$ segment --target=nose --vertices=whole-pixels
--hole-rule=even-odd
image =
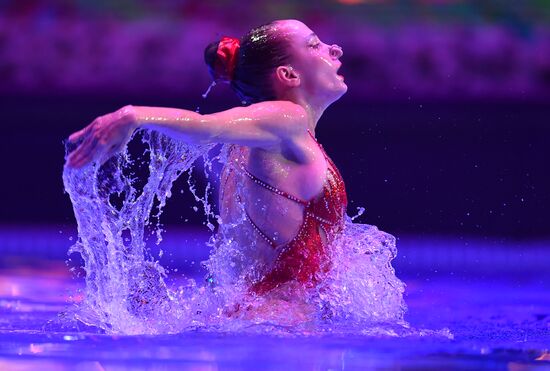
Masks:
[[[338,45],[334,44],[332,45],[331,45],[329,50],[330,54],[330,56],[334,59],[338,59],[343,56],[343,51],[341,47]]]

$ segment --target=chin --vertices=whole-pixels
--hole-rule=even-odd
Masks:
[[[342,81],[338,81],[337,83],[332,82],[321,87],[319,85],[318,87],[311,89],[317,92],[312,95],[312,100],[320,103],[325,106],[328,106],[335,102],[339,99],[346,93],[348,88],[346,84]]]
[[[336,101],[342,97],[347,91],[348,87],[347,86],[344,82],[341,82],[341,83],[337,85],[333,91],[333,98],[331,103]]]
[[[340,83],[342,84],[342,91],[340,97],[346,93],[348,89],[348,87],[344,82]]]

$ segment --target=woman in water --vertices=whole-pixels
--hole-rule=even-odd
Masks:
[[[342,177],[315,137],[316,126],[326,108],[341,97],[348,90],[343,77],[338,75],[343,51],[338,45],[325,43],[305,24],[296,20],[279,20],[252,30],[240,40],[226,37],[208,46],[205,51],[205,59],[215,82],[228,82],[246,106],[206,115],[191,111],[172,108],[127,106],[115,112],[97,118],[85,128],[71,135],[69,140],[80,145],[66,158],[69,168],[80,168],[94,161],[102,163],[124,147],[136,129],[146,128],[192,144],[225,143],[231,145],[221,178],[220,201],[221,226],[233,226],[224,229],[225,237],[237,243],[256,263],[244,273],[248,295],[255,297],[273,297],[280,293],[317,288],[334,265],[331,259],[331,244],[345,227],[347,198]],[[385,266],[393,256],[393,237],[384,233],[377,243],[387,247],[389,257],[379,264]],[[344,242],[360,244],[374,237],[362,230]],[[354,271],[348,267],[341,267],[340,278]],[[400,305],[402,289],[395,289],[396,299]],[[357,277],[359,287],[370,285]],[[369,299],[373,302],[381,300],[378,293]]]

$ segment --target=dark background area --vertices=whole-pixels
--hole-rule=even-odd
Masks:
[[[315,6],[304,3],[282,2],[276,6],[262,1],[235,23],[228,2],[161,1],[149,6],[146,2],[72,2],[7,1],[0,18],[0,111],[3,118],[0,153],[3,160],[1,225],[31,224],[63,226],[75,224],[70,202],[63,190],[61,175],[64,159],[63,139],[97,117],[127,104],[176,107],[211,112],[239,104],[228,88],[217,86],[205,102],[200,95],[211,81],[202,61],[202,48],[220,32],[238,36],[248,28],[276,18],[300,18],[328,42],[338,42],[344,49],[342,70],[349,88],[348,94],[328,109],[318,126],[318,137],[343,174],[350,201],[348,214],[355,215],[357,206],[367,209],[358,220],[394,233],[462,235],[517,239],[546,238],[550,236],[550,178],[549,171],[550,63],[550,44],[547,2],[513,7],[499,2],[418,2],[418,8],[408,9],[404,2],[321,2]],[[189,193],[175,192],[163,216],[163,223],[173,225],[200,224],[205,219],[191,208],[196,205]],[[195,32],[176,48],[182,53],[163,60],[166,39],[175,36],[172,27]],[[451,40],[445,46],[428,44],[440,29],[470,47],[465,49]],[[127,49],[121,56],[101,43],[116,40]],[[79,42],[99,44],[82,55],[74,51]],[[415,50],[397,57],[387,50]],[[441,70],[451,71],[443,81],[437,76]],[[74,29],[88,29],[81,36],[71,33]],[[127,31],[146,30],[141,38]],[[440,51],[446,50],[451,59],[440,59]],[[459,64],[451,69],[441,67],[443,63]],[[183,179],[176,188],[185,189]]]

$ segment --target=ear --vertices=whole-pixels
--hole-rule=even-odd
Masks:
[[[290,87],[296,87],[300,85],[300,77],[298,73],[290,66],[279,66],[276,70],[276,78],[284,85]]]

